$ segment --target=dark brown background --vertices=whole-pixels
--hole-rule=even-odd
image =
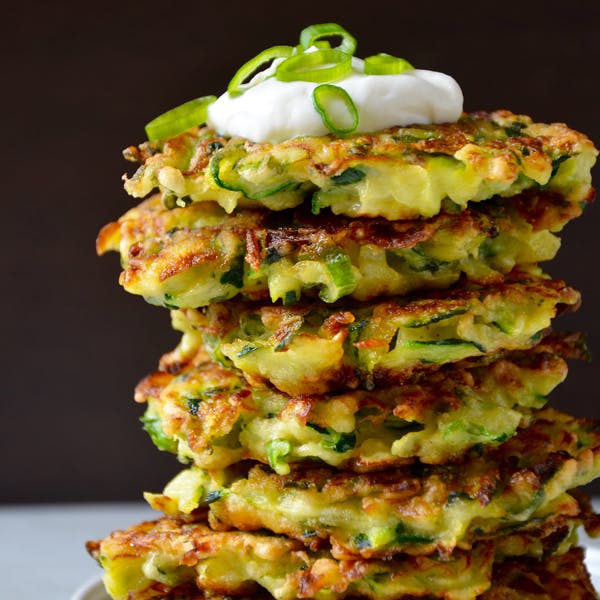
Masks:
[[[359,57],[382,51],[406,57],[417,66],[452,73],[463,87],[466,110],[508,108],[543,121],[563,120],[600,142],[600,114],[596,95],[599,52],[600,3],[595,0],[486,3],[436,2],[237,2],[51,2],[23,3],[3,11],[2,59],[3,184],[2,315],[3,368],[0,413],[0,500],[4,502],[125,499],[139,498],[143,488],[157,490],[180,467],[172,456],[156,451],[137,422],[142,410],[131,401],[134,383],[153,368],[160,354],[175,345],[177,337],[170,329],[168,313],[122,291],[117,284],[118,258],[114,255],[98,259],[93,251],[97,229],[133,205],[121,187],[120,176],[127,166],[120,154],[122,147],[143,140],[143,124],[166,109],[197,96],[221,92],[238,66],[268,45],[295,43],[302,28],[311,23],[338,21],[359,38]],[[562,327],[586,329],[592,349],[600,352],[599,207],[595,205],[567,229],[561,254],[549,269],[583,291],[584,305],[578,314],[561,319]],[[598,417],[597,364],[573,366],[570,378],[554,397],[554,404],[578,414]]]

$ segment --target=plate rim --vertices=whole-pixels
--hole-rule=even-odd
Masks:
[[[106,592],[103,582],[101,573],[87,579],[74,593],[69,600],[110,600],[110,598]]]

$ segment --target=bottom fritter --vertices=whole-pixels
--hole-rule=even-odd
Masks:
[[[490,600],[570,598],[583,600],[596,598],[583,562],[583,551],[571,547],[573,538],[571,522],[559,517],[552,532],[545,529],[526,539],[522,536],[508,536],[499,541],[479,543],[470,552],[456,551],[444,559],[436,554],[425,557],[402,556],[389,560],[335,560],[327,550],[309,551],[299,542],[288,538],[260,533],[216,532],[199,523],[189,524],[173,519],[164,518],[153,522],[145,522],[123,531],[115,532],[102,541],[88,543],[88,549],[105,569],[104,581],[109,594],[116,600],[181,599],[216,600],[231,595],[245,599],[274,598],[281,600],[308,598],[334,600],[344,598],[368,598],[380,600],[407,600],[411,598],[442,598],[446,600],[469,600],[480,597]],[[502,558],[507,552],[517,552],[519,559]]]

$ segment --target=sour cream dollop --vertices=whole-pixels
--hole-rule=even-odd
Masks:
[[[417,69],[396,75],[365,75],[363,60],[354,58],[352,72],[343,79],[332,83],[348,92],[360,115],[356,133],[374,132],[392,126],[403,126],[415,124],[431,124],[456,121],[463,111],[463,96],[460,86],[451,76],[439,72]],[[257,75],[243,94],[232,98],[227,92],[219,97],[208,109],[207,124],[222,135],[230,137],[242,137],[255,142],[279,143],[299,136],[318,136],[330,133],[313,104],[312,94],[318,84],[304,81],[281,82],[273,76],[278,60],[269,69]]]

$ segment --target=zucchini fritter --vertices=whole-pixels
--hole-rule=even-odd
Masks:
[[[431,374],[417,374],[404,385],[318,396],[288,396],[264,386],[250,386],[239,373],[207,361],[203,354],[181,365],[172,354],[163,356],[160,370],[144,379],[136,389],[136,401],[149,403],[143,419],[145,427],[158,447],[178,454],[180,460],[205,469],[222,469],[241,460],[250,459],[269,464],[278,474],[288,474],[291,463],[315,458],[335,467],[364,471],[408,463],[418,459],[426,464],[456,461],[467,450],[477,444],[498,444],[513,435],[519,427],[530,421],[531,410],[544,406],[547,395],[566,377],[567,365],[561,356],[583,358],[586,351],[580,335],[546,337],[533,349],[468,360],[448,365]]]
[[[143,600],[172,598],[225,600],[220,595],[238,597],[242,600],[273,597],[279,600],[302,598],[331,599],[361,597],[381,600],[406,600],[417,597],[440,598],[447,600],[471,600],[497,584],[504,590],[515,584],[510,559],[494,563],[494,543],[478,543],[471,552],[456,551],[447,557],[404,556],[385,561],[374,559],[338,560],[326,549],[308,550],[298,541],[262,533],[214,532],[202,523],[188,523],[165,518],[153,522],[145,522],[111,534],[103,540],[88,543],[88,549],[105,570],[104,583],[114,599]],[[509,547],[518,548],[519,560],[530,577],[568,561],[561,556],[573,557],[569,564],[581,563],[581,555],[568,550],[572,542],[570,533],[579,520],[557,517],[550,526],[532,532],[523,544],[510,544],[511,534],[506,539]],[[498,584],[492,581],[492,570],[498,573]],[[577,572],[585,575],[585,568],[580,565]],[[560,555],[551,556],[559,548]]]
[[[251,595],[259,584],[278,600],[294,600],[299,597],[335,600],[355,595],[376,600],[399,599],[422,594],[424,584],[431,597],[449,600],[469,600],[489,588],[493,558],[493,545],[489,543],[479,545],[470,553],[457,552],[444,561],[436,557],[407,557],[391,561],[369,560],[339,561],[326,551],[307,551],[301,543],[283,537],[239,532],[214,532],[201,523],[185,524],[174,520],[162,519],[156,522],[146,522],[112,534],[102,541],[87,545],[105,570],[104,585],[115,600],[135,598],[153,598],[145,591],[155,582],[170,587],[194,584],[203,591],[227,595]]]
[[[213,304],[203,310],[186,309],[173,312],[173,326],[184,334],[177,352],[183,362],[204,343],[213,359],[239,368],[251,384],[268,382],[289,395],[320,394],[335,389],[362,387],[370,389],[379,382],[404,382],[416,370],[433,370],[442,364],[501,350],[524,349],[534,345],[559,310],[578,307],[579,294],[560,281],[523,273],[513,273],[509,282],[487,286],[459,286],[443,292],[433,292],[413,298],[399,297],[386,301],[338,306],[306,304],[289,307],[270,305],[253,305],[237,300]]]
[[[591,583],[583,558],[583,549],[573,548],[563,554],[557,554],[541,560],[527,558],[511,559],[493,565],[493,569],[491,587],[478,598],[482,600],[597,600],[597,596]],[[231,600],[233,596],[198,589],[195,583],[175,587],[161,583],[148,581],[148,587],[130,592],[127,596],[127,600]],[[236,600],[271,600],[275,597],[262,588],[249,594],[234,595]],[[416,596],[395,596],[396,600],[415,600]],[[378,583],[376,574],[366,581],[371,586]],[[420,595],[420,599],[432,597]],[[345,596],[350,600],[352,596]]]
[[[124,186],[134,197],[144,197],[158,186],[167,206],[183,206],[191,202],[216,201],[229,213],[239,206],[264,206],[272,210],[281,210],[309,202],[315,214],[327,206],[336,214],[385,218],[395,220],[435,216],[445,205],[463,209],[468,202],[478,202],[497,195],[507,197],[528,189],[543,187],[560,194],[570,201],[584,200],[590,193],[590,170],[598,153],[587,137],[560,124],[533,123],[529,117],[504,111],[464,115],[455,123],[391,128],[377,133],[345,136],[299,137],[279,144],[255,143],[239,138],[224,139],[208,128],[194,129],[169,140],[145,143],[125,150],[126,157],[143,163]]]
[[[600,422],[571,417],[547,408],[538,412],[534,422],[498,447],[472,450],[462,463],[430,466],[419,464],[378,473],[360,474],[328,468],[294,468],[289,475],[278,475],[259,465],[246,472],[218,476],[230,478],[230,483],[215,480],[215,473],[192,468],[162,496],[147,495],[151,504],[164,511],[192,512],[195,508],[189,492],[197,493],[196,507],[209,505],[209,523],[215,528],[236,528],[242,530],[266,529],[295,538],[314,548],[328,539],[337,558],[388,556],[401,552],[423,556],[437,550],[447,555],[456,547],[467,549],[476,541],[503,536],[512,531],[525,530],[549,515],[577,516],[580,512],[579,503],[566,491],[589,482],[600,475]],[[185,506],[177,498],[187,493]]]
[[[231,298],[239,293],[249,298],[279,300],[288,305],[296,303],[301,296],[318,296],[329,303],[347,295],[362,301],[381,296],[401,295],[420,289],[445,288],[455,283],[462,274],[471,281],[486,283],[498,281],[516,265],[522,266],[552,259],[561,242],[554,233],[582,212],[580,203],[568,202],[547,191],[532,191],[510,199],[495,199],[473,205],[460,213],[443,213],[429,220],[391,222],[380,219],[315,218],[300,210],[279,213],[263,210],[240,209],[230,216],[212,201],[170,210],[164,207],[159,195],[153,196],[103,228],[97,242],[98,252],[120,251],[123,270],[120,281],[127,291],[142,295],[150,303],[175,308],[194,308]]]

